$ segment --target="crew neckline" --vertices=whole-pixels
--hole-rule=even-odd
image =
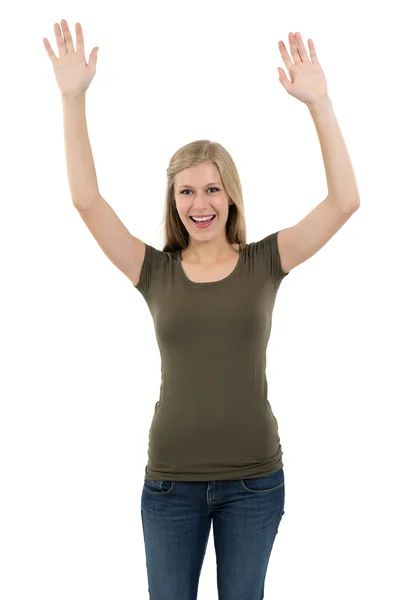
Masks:
[[[197,287],[218,285],[225,282],[235,275],[238,270],[240,266],[242,261],[242,257],[244,250],[239,249],[239,255],[238,260],[232,272],[228,275],[222,279],[216,281],[204,282],[195,282],[189,279],[184,270],[182,264],[181,253],[181,249],[177,249],[177,259],[178,267],[180,271],[181,277],[191,285]]]

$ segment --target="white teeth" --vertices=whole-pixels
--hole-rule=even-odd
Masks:
[[[198,222],[202,222],[212,219],[213,215],[212,216],[201,218],[191,217],[191,219]]]

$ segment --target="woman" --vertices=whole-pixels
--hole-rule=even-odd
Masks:
[[[295,226],[272,233],[260,241],[247,244],[242,193],[239,177],[231,156],[220,144],[206,140],[195,141],[179,149],[172,157],[168,170],[165,223],[165,245],[162,252],[132,236],[99,193],[86,125],[85,94],[95,74],[98,47],[93,50],[86,65],[81,24],[76,24],[77,50],[65,19],[54,27],[59,51],[58,59],[44,37],[44,45],[51,59],[63,100],[66,155],[73,204],[107,256],[142,294],[152,315],[161,356],[162,374],[160,393],[151,427],[141,506],[150,599],[196,600],[199,579],[212,521],[217,562],[218,595],[225,600],[254,600],[262,597],[269,558],[284,510],[285,494],[282,455],[277,422],[267,397],[266,351],[271,329],[271,317],[280,282],[291,270],[315,254],[340,228],[359,207],[360,201],[350,161],[328,96],[326,82],[311,39],[308,56],[300,34],[289,33],[292,61],[282,41],[278,47],[292,80],[278,67],[280,81],[288,93],[307,105],[314,120],[324,159],[329,193],[326,199]]]

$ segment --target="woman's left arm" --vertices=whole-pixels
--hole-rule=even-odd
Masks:
[[[351,213],[360,206],[360,198],[354,173],[349,155],[330,98],[326,98],[307,105],[315,125],[321,148],[327,181],[328,197],[337,204],[343,213]]]
[[[300,34],[289,33],[291,52],[294,62],[290,58],[283,43],[279,41],[279,48],[285,64],[290,72],[291,83],[283,69],[278,68],[280,81],[288,93],[307,105],[314,122],[319,139],[327,178],[328,196],[297,224],[278,232],[278,248],[283,269],[287,272],[312,256],[324,246],[360,206],[360,198],[353,169],[348,152],[327,91],[327,84],[316,54],[312,40],[308,40],[311,62],[307,54]]]

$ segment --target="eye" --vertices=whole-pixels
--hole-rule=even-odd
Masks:
[[[192,190],[187,189],[183,190],[179,193],[183,196],[184,192],[187,192]],[[215,190],[220,191],[218,187],[211,187],[207,189],[211,190],[209,189],[211,189]]]

